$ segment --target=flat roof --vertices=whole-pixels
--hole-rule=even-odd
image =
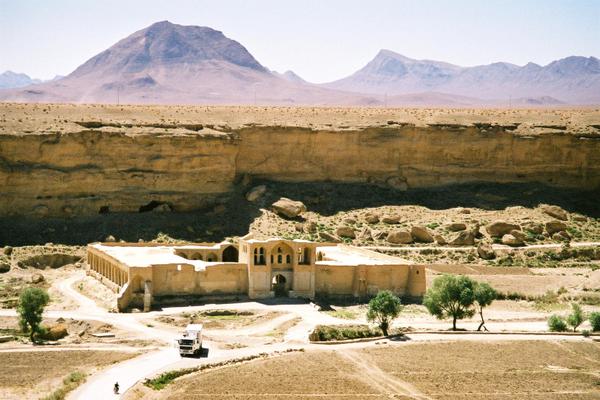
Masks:
[[[317,247],[317,252],[321,252],[327,260],[317,261],[317,264],[336,265],[387,265],[412,264],[412,262],[398,257],[391,256],[360,248],[344,245],[339,245],[335,246],[329,246]]]

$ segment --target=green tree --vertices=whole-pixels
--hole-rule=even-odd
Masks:
[[[567,326],[566,323],[563,318],[557,315],[551,315],[547,321],[549,329],[552,332],[563,332],[567,330]]]
[[[575,303],[572,303],[572,311],[570,315],[568,315],[567,320],[567,324],[573,328],[573,332],[575,332],[580,325],[585,321],[585,316],[579,304]]]
[[[592,327],[592,331],[600,331],[600,312],[591,312],[589,316],[589,320]]]
[[[401,311],[402,307],[400,299],[391,292],[387,290],[379,292],[376,297],[375,297],[369,302],[367,316],[368,321],[372,322],[375,321],[386,337],[388,334],[388,329],[390,324],[393,319],[397,318]]]
[[[474,311],[472,307],[475,301],[475,293],[476,282],[468,277],[446,274],[435,279],[431,288],[427,290],[423,300],[423,303],[431,314],[440,319],[449,318],[453,319],[452,329],[456,331],[456,321],[473,315]]]
[[[45,307],[49,301],[49,296],[46,291],[40,288],[30,287],[25,289],[21,292],[17,309],[17,313],[19,314],[19,323],[23,332],[30,332],[30,338],[33,343],[34,341],[34,335],[42,331],[41,327],[42,315]]]
[[[477,330],[479,332],[482,328],[487,331],[489,330],[485,327],[485,323],[483,315],[483,308],[489,306],[496,299],[498,295],[496,290],[488,284],[484,282],[476,283],[474,294],[475,300],[478,306],[478,311],[481,318],[481,322]]]

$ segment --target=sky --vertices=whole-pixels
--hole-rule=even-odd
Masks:
[[[195,0],[100,0],[0,0],[0,72],[7,70],[25,73],[35,78],[49,79],[57,75],[66,75],[90,58],[132,33],[158,21],[167,20],[176,24],[208,26],[216,29],[245,46],[262,65],[280,72],[292,70],[308,81],[319,83],[343,78],[361,68],[383,48],[391,50],[412,58],[439,60],[465,66],[479,65],[500,61],[523,65],[530,61],[544,65],[554,60],[572,55],[600,57],[600,0],[356,0]]]

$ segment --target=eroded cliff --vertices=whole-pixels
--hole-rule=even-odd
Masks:
[[[555,187],[593,189],[600,187],[600,121],[598,111],[522,111],[512,116],[486,110],[459,111],[344,109],[299,109],[277,109],[181,107],[17,105],[3,104],[0,138],[0,215],[71,216],[110,212],[146,211],[158,207],[179,212],[205,208],[226,197],[245,176],[276,181],[297,182],[369,182],[389,186],[402,191],[418,188],[473,182],[533,182]]]

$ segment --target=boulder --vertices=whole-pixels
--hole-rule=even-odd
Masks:
[[[60,323],[55,325],[48,328],[40,335],[42,339],[46,340],[55,341],[63,338],[68,335],[67,325]]]
[[[295,230],[298,232],[304,232],[304,223],[301,223],[299,222],[294,224]]]
[[[459,233],[458,234],[449,244],[455,246],[470,245],[474,245],[475,243],[475,236],[472,231],[463,231]]]
[[[401,177],[391,177],[386,180],[386,184],[392,188],[396,190],[403,191],[407,191],[408,189],[408,185],[405,178]]]
[[[417,242],[430,243],[434,242],[434,238],[433,237],[426,227],[420,226],[413,226],[411,229],[411,233],[413,240]]]
[[[517,230],[513,230],[510,232],[510,236],[511,235],[521,242],[525,242],[527,239],[527,235],[522,232],[522,231]]]
[[[307,222],[303,224],[304,231],[307,233],[315,233],[317,230],[317,226],[316,222],[312,221],[307,221]]]
[[[437,244],[442,245],[446,245],[447,243],[447,242],[442,235],[438,234],[437,233],[434,237],[435,240]]]
[[[372,232],[370,228],[366,226],[364,226],[362,230],[357,234],[358,239],[369,241],[373,240],[372,236]]]
[[[519,230],[521,229],[519,225],[508,223],[504,221],[494,221],[486,226],[486,230],[490,236],[495,237],[501,237],[506,234],[509,234],[513,230]]]
[[[337,236],[341,237],[346,238],[354,239],[356,237],[355,230],[350,227],[346,226],[342,226],[337,228],[335,232]]]
[[[341,242],[341,239],[333,234],[323,231],[321,232],[319,232],[319,237],[326,242],[339,243]]]
[[[550,216],[559,220],[565,221],[568,220],[568,214],[565,210],[558,206],[552,205],[546,205],[544,204],[540,206],[541,211]]]
[[[471,230],[474,235],[476,239],[480,239],[484,237],[484,236],[481,232],[480,227],[481,229],[481,224],[477,221],[473,227],[472,226]]]
[[[393,230],[388,233],[386,240],[390,243],[395,244],[408,244],[413,242],[412,234],[406,231],[397,230]]]
[[[0,273],[5,273],[10,271],[11,267],[11,265],[9,263],[5,262],[0,262]]]
[[[356,219],[351,217],[347,217],[343,219],[342,222],[348,225],[352,225],[356,224]]]
[[[467,208],[458,207],[457,210],[459,213],[464,214],[471,214],[471,210]]]
[[[31,277],[31,282],[35,284],[43,282],[45,280],[44,276],[40,273],[33,273]]]
[[[371,237],[375,240],[383,240],[387,238],[388,234],[386,231],[380,230],[372,230],[371,233]]]
[[[375,224],[379,223],[380,219],[379,215],[371,213],[369,213],[364,216],[365,223],[366,222],[369,224]]]
[[[502,243],[506,245],[515,247],[522,246],[524,243],[520,240],[511,234],[506,234],[502,236]]]
[[[579,215],[575,215],[571,217],[574,221],[581,222],[587,222],[588,218],[585,216]]]
[[[545,224],[546,231],[547,231],[550,236],[551,236],[555,233],[563,231],[565,231],[567,228],[566,224],[560,221],[554,220],[556,221],[550,221]]]
[[[523,228],[527,231],[539,235],[543,233],[544,228],[542,224],[533,222],[529,222],[525,224],[524,224]]]
[[[383,216],[380,221],[386,224],[397,224],[399,223],[401,219],[400,216],[394,215],[386,215],[388,216]]]
[[[107,242],[116,242],[116,240],[114,236],[112,235],[108,235],[105,239],[104,241]]]
[[[495,258],[496,256],[495,252],[493,248],[490,244],[486,243],[480,243],[477,247],[477,252],[480,258],[481,258],[485,260],[490,260]]]
[[[565,231],[560,231],[558,232],[557,232],[552,235],[552,239],[558,241],[569,241],[571,240],[571,236]]]
[[[447,229],[453,232],[456,232],[466,230],[466,224],[462,223],[452,223],[448,225],[447,224]]]
[[[247,201],[251,202],[255,202],[265,194],[267,189],[266,185],[260,185],[252,188],[251,190],[246,193],[245,197]]]
[[[306,211],[306,207],[303,203],[299,201],[295,201],[288,198],[283,197],[271,205],[275,212],[280,215],[289,218],[294,218]]]
[[[11,255],[13,251],[13,247],[9,246],[5,246],[3,250],[3,253],[8,256],[10,256]]]

